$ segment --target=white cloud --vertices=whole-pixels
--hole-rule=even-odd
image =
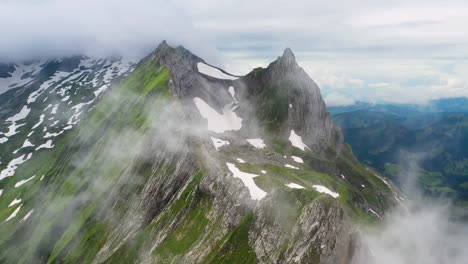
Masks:
[[[459,0],[449,0],[442,2],[434,0],[392,1],[374,0],[352,1],[331,0],[325,2],[300,0],[293,3],[283,0],[260,0],[244,5],[234,0],[198,0],[194,1],[178,0],[101,0],[97,1],[89,0],[38,0],[7,1],[0,1],[0,30],[3,40],[0,44],[0,60],[36,56],[58,56],[70,54],[102,55],[117,54],[140,57],[148,52],[164,39],[173,45],[182,44],[211,63],[223,67],[235,74],[244,74],[257,66],[266,66],[280,54],[285,47],[293,48],[300,63],[317,83],[328,93],[335,90],[347,90],[346,94],[353,94],[355,100],[383,100],[381,94],[391,94],[391,91],[374,91],[369,84],[389,83],[388,89],[407,89],[412,97],[396,98],[402,100],[418,100],[417,92],[425,90],[427,98],[463,95],[467,93],[465,73],[456,69],[468,64],[468,36],[464,27],[468,22],[468,2]]]
[[[348,96],[343,95],[336,92],[332,92],[325,97],[324,100],[327,106],[344,106],[351,105],[355,103],[354,99],[353,99]]]
[[[375,87],[377,88],[382,87],[386,87],[390,86],[390,83],[382,82],[378,83],[371,83],[367,85],[370,87]]]

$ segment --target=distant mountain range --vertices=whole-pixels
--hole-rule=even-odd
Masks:
[[[468,113],[468,97],[459,97],[455,98],[447,98],[428,101],[428,103],[423,105],[413,104],[395,104],[387,103],[377,104],[359,101],[355,104],[347,106],[339,106],[327,107],[327,110],[333,115],[341,113],[358,111],[359,110],[363,110],[379,112],[398,115],[399,116],[407,116],[420,115],[423,113]]]
[[[403,186],[419,187],[425,195],[454,197],[460,202],[468,201],[468,98],[452,98],[435,100],[424,106],[401,104],[372,104],[360,102],[355,105],[342,107],[329,107],[334,123],[341,126],[346,142],[351,145],[354,153],[359,160],[385,174]]]

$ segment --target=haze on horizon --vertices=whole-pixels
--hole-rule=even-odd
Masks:
[[[431,99],[468,96],[468,36],[464,28],[468,21],[468,2],[459,0],[437,1],[433,0],[361,1],[293,1],[217,1],[213,0],[191,1],[136,0],[132,1],[90,0],[77,1],[67,0],[0,0],[0,28],[3,40],[0,44],[0,61],[23,60],[35,57],[53,57],[80,54],[91,56],[122,55],[136,59],[145,55],[164,39],[173,45],[183,45],[209,62],[218,65],[235,74],[245,74],[253,68],[266,65],[280,55],[285,46],[293,49],[300,64],[320,86],[328,105],[347,105],[359,100],[375,102],[424,103]]]

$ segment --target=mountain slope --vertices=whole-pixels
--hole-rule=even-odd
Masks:
[[[377,112],[358,111],[335,115],[333,118],[336,123],[342,127],[346,140],[353,148],[354,154],[363,162],[386,174],[394,180],[405,183],[414,179],[417,185],[422,187],[426,194],[435,195],[445,195],[452,196],[460,200],[468,200],[467,186],[467,159],[468,155],[466,141],[468,119],[466,114],[441,113],[437,114],[427,114],[404,118]],[[412,175],[404,175],[403,171],[412,172]]]
[[[42,151],[17,169],[15,176],[44,175],[43,181],[35,179],[18,192],[9,184],[0,200],[2,211],[0,215],[0,258],[3,262],[24,263],[318,263],[350,263],[354,246],[356,222],[373,221],[388,208],[402,199],[389,182],[356,161],[349,148],[343,145],[341,132],[332,124],[317,87],[297,64],[290,49],[265,69],[256,69],[245,77],[234,76],[208,64],[182,47],[172,48],[163,41],[156,50],[138,63],[132,73],[120,83],[114,85],[95,105],[77,127],[59,136],[53,148]],[[21,199],[21,203],[7,207],[13,199]]]

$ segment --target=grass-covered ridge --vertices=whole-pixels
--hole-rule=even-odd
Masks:
[[[71,262],[90,263],[105,239],[110,227],[100,216],[107,210],[110,192],[114,184],[124,172],[133,162],[139,146],[144,139],[148,129],[148,122],[153,122],[155,118],[148,115],[148,105],[154,105],[153,109],[161,109],[170,98],[168,84],[170,77],[169,70],[165,67],[159,67],[157,60],[146,62],[129,75],[121,85],[116,85],[89,113],[87,118],[74,130],[60,138],[53,149],[40,152],[29,161],[27,166],[20,167],[17,171],[17,175],[44,175],[44,180],[31,183],[28,189],[20,188],[15,195],[9,192],[8,196],[21,196],[23,205],[16,219],[0,224],[0,259],[5,263],[34,263],[35,261],[53,263],[65,260]],[[19,220],[33,208],[34,212],[25,224],[18,224]],[[0,213],[0,220],[4,221],[14,207]],[[8,208],[4,204],[8,199],[2,199],[2,208]],[[158,105],[150,104],[158,101]]]

